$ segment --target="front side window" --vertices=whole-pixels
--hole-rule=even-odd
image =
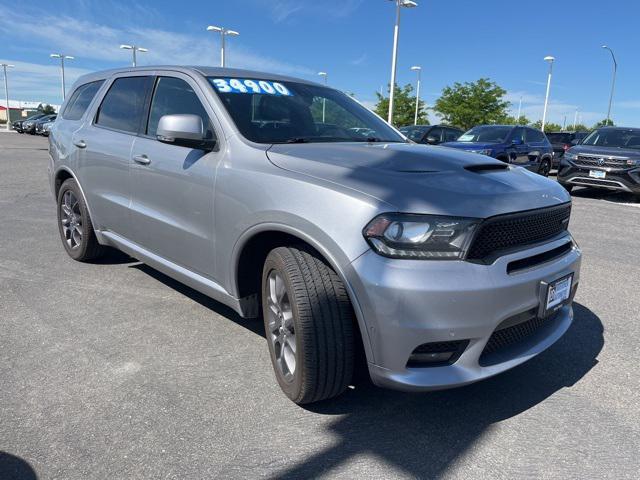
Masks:
[[[416,142],[421,142],[425,134],[431,127],[419,126],[412,126],[408,127],[402,127],[399,131],[410,139]]]
[[[209,80],[237,127],[245,138],[258,143],[354,142],[404,142],[405,140],[376,115],[342,92],[325,87],[296,82],[281,82],[262,79],[230,78],[213,78]]]
[[[144,113],[145,102],[150,83],[150,77],[146,76],[116,78],[104,98],[97,114],[95,123],[101,126],[132,133],[138,133]]]
[[[530,143],[539,143],[544,142],[545,138],[545,134],[542,132],[538,130],[532,129],[528,128],[530,129],[527,129],[527,142]]]
[[[478,126],[472,128],[458,138],[458,142],[475,142],[498,143],[504,143],[507,139],[512,131],[512,127],[506,126]]]
[[[191,114],[199,116],[202,120],[206,140],[211,140],[215,139],[213,128],[209,117],[203,105],[194,90],[190,87],[188,83],[181,79],[172,77],[159,77],[157,81],[151,107],[146,133],[152,136],[156,136],[158,124],[162,116],[174,114]]]
[[[61,117],[67,120],[79,120],[84,114],[95,96],[97,92],[104,82],[103,80],[100,80],[79,86],[74,92],[67,105]]]

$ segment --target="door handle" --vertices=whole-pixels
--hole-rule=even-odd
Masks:
[[[133,157],[133,160],[137,163],[143,165],[148,165],[152,162],[151,161],[146,155],[142,154],[143,155],[137,155]]]
[[[79,148],[86,148],[87,144],[82,140],[75,140],[77,141],[73,141],[74,145]]]

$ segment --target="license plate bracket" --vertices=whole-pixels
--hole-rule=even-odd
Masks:
[[[539,312],[539,317],[547,317],[565,305],[570,302],[573,285],[573,279],[574,273],[569,274],[561,277],[549,282],[541,282],[541,290]]]
[[[590,170],[589,173],[589,177],[598,179],[602,179],[606,178],[606,171],[596,170]]]

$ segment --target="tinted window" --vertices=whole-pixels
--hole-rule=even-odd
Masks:
[[[457,130],[451,129],[445,129],[445,136],[444,140],[445,142],[456,141],[458,138],[462,133],[462,132]]]
[[[103,79],[99,81],[93,82],[82,85],[77,88],[65,108],[62,118],[69,120],[79,120],[84,114],[99,89],[104,82]]]
[[[106,127],[134,133],[138,132],[141,120],[143,116],[146,96],[150,79],[151,77],[139,76],[137,77],[125,77],[116,79],[107,93],[98,111],[96,119],[96,124]]]
[[[234,122],[244,137],[254,142],[263,143],[341,142],[368,141],[405,142],[400,136],[381,119],[344,93],[326,87],[305,83],[243,78],[209,78],[211,83]]]
[[[414,126],[410,127],[403,127],[398,130],[410,139],[416,142],[420,142],[426,133],[431,127],[427,126]]]
[[[544,142],[546,137],[544,133],[538,130],[528,128],[527,130],[526,128],[526,139],[527,143],[537,143]]]
[[[202,120],[206,140],[215,138],[212,126],[208,115],[197,95],[191,87],[184,80],[171,77],[160,77],[157,81],[149,117],[146,133],[155,137],[160,118],[165,115],[178,114],[191,114],[199,116]]]
[[[428,140],[429,139],[435,139],[436,142],[441,142],[443,129],[439,127],[435,127],[429,131],[427,135]]]
[[[590,145],[617,148],[629,148],[640,149],[640,129],[605,128],[593,131],[582,143],[584,145]]]
[[[573,134],[569,133],[547,133],[546,135],[550,142],[555,143],[563,143],[567,144],[571,142],[574,136]]]

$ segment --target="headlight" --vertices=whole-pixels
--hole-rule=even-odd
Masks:
[[[578,155],[574,153],[568,151],[564,154],[563,158],[566,160],[570,161],[574,161],[578,159]]]
[[[368,224],[363,231],[364,237],[378,254],[388,257],[394,258],[454,260],[464,258],[473,234],[480,220],[472,218],[450,217],[425,215],[388,213],[379,215]]]

